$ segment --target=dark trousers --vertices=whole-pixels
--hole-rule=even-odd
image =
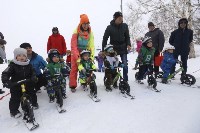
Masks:
[[[45,86],[47,85],[47,81],[44,76],[43,74],[39,74],[41,75],[37,75],[38,81],[35,85],[35,87],[36,91],[40,90],[40,87]]]
[[[175,52],[174,54],[174,58],[177,59],[178,59],[179,54],[181,57],[182,64],[184,71],[185,74],[187,71],[187,65],[188,55],[186,54],[187,55],[183,54],[180,54]],[[175,68],[176,64],[172,66],[172,69],[170,73],[173,74],[171,73],[175,72]]]
[[[19,88],[15,87],[17,88],[12,88],[10,89],[11,97],[9,103],[9,105],[10,113],[15,114],[16,114],[18,109],[19,109],[21,96],[22,96],[21,88]],[[36,91],[35,92],[34,88],[27,88],[26,91],[26,95],[27,93],[30,97],[32,104],[35,105],[37,104],[37,100]]]
[[[124,81],[128,81],[128,65],[127,54],[122,54],[120,55],[122,63],[124,64],[123,71],[123,75]]]
[[[139,67],[139,72],[138,73],[137,80],[143,80],[144,76],[145,72],[146,73],[148,69],[148,65],[143,65]]]
[[[106,87],[110,87],[112,85],[113,81],[113,80],[117,74],[117,70],[115,69],[113,70],[109,69],[105,69],[105,76],[107,79],[105,83]],[[115,84],[118,82],[116,81],[117,82],[113,84]]]

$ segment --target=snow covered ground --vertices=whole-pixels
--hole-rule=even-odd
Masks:
[[[98,95],[102,102],[96,103],[94,102],[86,95],[90,92],[85,92],[79,87],[76,93],[71,93],[67,86],[67,92],[68,98],[64,101],[64,105],[67,110],[67,113],[59,114],[56,109],[55,103],[49,103],[46,91],[42,89],[42,93],[38,93],[38,101],[40,108],[34,111],[35,113],[36,121],[40,124],[39,128],[33,131],[39,133],[55,133],[53,132],[62,133],[199,133],[200,131],[200,89],[180,85],[180,75],[177,75],[175,80],[169,85],[158,83],[157,88],[162,90],[161,93],[157,93],[150,90],[146,87],[147,85],[146,80],[144,85],[138,85],[135,81],[134,75],[136,71],[132,69],[137,53],[133,54],[131,52],[128,56],[129,60],[129,83],[131,87],[131,93],[135,95],[136,99],[132,100],[123,97],[119,94],[119,90],[114,90],[111,92],[106,92],[103,83],[103,78],[104,74],[96,72],[97,78],[96,80],[98,88]],[[10,117],[8,106],[10,94],[1,100],[0,101],[0,133],[9,133],[13,132],[18,133],[24,133],[29,132],[20,118],[16,119]],[[200,60],[200,57],[188,60],[188,72],[196,77],[197,80],[196,85],[200,85],[200,71],[192,73],[200,68],[199,64]],[[0,73],[8,66],[4,63],[0,68]],[[200,48],[196,46],[197,57],[199,56]],[[7,94],[10,90],[3,88],[6,92],[0,96]]]

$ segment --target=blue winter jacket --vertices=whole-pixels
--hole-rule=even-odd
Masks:
[[[45,59],[41,58],[43,57],[34,52],[32,52],[32,58],[30,59],[30,63],[33,67],[37,76],[41,74],[42,74],[41,69],[44,70],[44,68],[45,68],[47,64],[46,61],[43,60]]]
[[[170,71],[172,66],[176,63],[176,59],[174,58],[173,53],[165,52],[164,51],[163,58],[161,65],[161,69],[164,71]]]

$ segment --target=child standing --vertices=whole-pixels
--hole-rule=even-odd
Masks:
[[[38,109],[39,105],[38,107],[36,92],[34,89],[33,84],[38,81],[37,80],[36,76],[31,64],[29,64],[29,60],[30,61],[27,57],[27,50],[22,48],[16,48],[14,51],[14,58],[9,65],[2,73],[2,82],[4,87],[9,88],[10,88],[11,97],[9,102],[9,106],[11,117],[17,118],[21,116],[21,114],[19,110],[18,111],[20,104],[20,99],[22,95],[21,89],[20,85],[15,85],[17,82],[26,79],[30,79],[30,82],[26,82],[25,84],[26,88],[26,92],[31,98],[33,109]]]
[[[60,87],[62,90],[62,95],[63,99],[67,98],[66,95],[66,81],[65,77],[67,77],[67,70],[64,62],[60,61],[63,58],[60,58],[60,54],[57,49],[50,49],[48,53],[49,62],[48,63],[44,71],[44,74],[47,80],[47,92],[50,99],[50,103],[54,102],[55,96],[57,99],[57,104],[60,104],[58,99],[60,98],[56,97],[56,92],[55,88],[58,87]],[[61,104],[60,108],[62,106]]]
[[[137,79],[136,79],[139,84],[145,84],[140,80],[143,80],[145,72],[147,72],[149,68],[153,73],[153,68],[154,58],[155,48],[151,47],[153,46],[151,37],[147,37],[147,36],[145,37],[144,38],[142,42],[142,46],[139,52],[139,54],[137,60],[137,61],[139,65],[139,71]]]
[[[102,72],[100,71],[104,72],[103,63],[103,54],[101,50],[98,54],[99,55],[95,57],[98,63],[98,72]]]
[[[142,37],[138,37],[137,39],[136,37],[136,43],[137,47],[136,48],[136,53],[137,51],[139,55],[139,52],[142,46]],[[138,66],[138,63],[136,59],[135,67],[132,69],[136,70]]]
[[[90,87],[90,95],[91,97],[96,99],[98,102],[99,100],[97,97],[97,91],[96,82],[92,83],[91,80],[95,80],[96,79],[96,75],[95,77],[94,72],[92,75],[92,71],[96,71],[96,68],[94,64],[90,58],[90,56],[91,52],[87,50],[83,50],[80,54],[80,60],[77,61],[78,63],[79,76],[79,80],[84,90],[87,86],[88,83]]]
[[[118,60],[117,54],[114,50],[112,45],[108,44],[105,48],[104,50],[105,52],[104,62],[105,70],[105,79],[106,79],[105,81],[106,91],[112,91],[111,85],[112,85],[113,80],[117,74],[117,67],[121,66],[122,68],[123,66],[123,64],[119,63],[119,58]],[[113,88],[117,88],[118,87],[117,84],[117,80],[114,84],[113,82]]]
[[[162,83],[166,84],[168,83],[167,79],[168,81],[168,76],[170,73],[173,65],[176,64],[176,60],[173,55],[173,52],[175,48],[173,47],[175,46],[168,46],[170,47],[166,47],[164,50],[163,60],[161,64],[161,69],[163,70],[164,74],[163,73]]]

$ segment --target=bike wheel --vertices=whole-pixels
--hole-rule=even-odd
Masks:
[[[148,77],[148,80],[147,81],[149,86],[153,86],[151,87],[156,88],[157,84],[156,79],[152,76]]]
[[[56,94],[57,102],[60,106],[61,108],[63,105],[63,101],[61,89],[60,87],[56,89]]]
[[[184,74],[186,75],[181,76],[180,80],[182,81],[180,82],[188,85],[192,85],[196,83],[196,78],[192,75],[188,74]]]

